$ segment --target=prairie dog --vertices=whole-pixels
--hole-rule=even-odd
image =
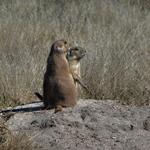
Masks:
[[[72,72],[76,74],[80,77],[81,77],[81,73],[80,68],[81,67],[80,64],[80,60],[85,56],[86,52],[86,50],[81,47],[73,47],[69,49],[67,53],[67,56],[66,56],[69,63],[70,69]]]
[[[78,83],[84,88],[86,88],[84,84],[81,79],[81,66],[80,61],[86,54],[86,50],[81,47],[76,47],[78,46],[74,47],[73,47],[69,49],[66,56],[69,63],[70,69],[70,70],[75,81],[76,87],[79,91],[79,89],[81,90],[78,84]]]
[[[69,50],[67,52],[66,57],[69,63],[69,68],[74,80],[76,88],[76,89],[79,93],[79,90],[81,90],[78,84],[80,84],[80,86],[81,86],[89,92],[88,88],[86,86],[82,81],[81,78],[80,65],[80,61],[86,54],[86,50],[81,47],[76,47],[78,46],[69,48]],[[43,96],[41,95],[37,92],[35,92],[35,95],[41,100],[43,100]]]
[[[77,93],[77,91],[75,85],[74,80],[71,73],[69,66],[69,64],[66,58],[66,54],[68,49],[67,44],[68,43],[64,40],[59,40],[55,42],[54,42],[51,47],[51,51],[48,57],[47,62],[47,66],[46,71],[44,75],[43,88],[43,99],[45,108],[48,108],[55,107],[57,112],[57,108],[60,111],[62,107],[68,107],[76,105]]]

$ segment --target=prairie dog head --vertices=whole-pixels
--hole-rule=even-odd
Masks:
[[[69,49],[66,56],[67,60],[68,60],[71,72],[77,74],[79,77],[81,73],[80,72],[80,61],[85,55],[86,54],[86,50],[81,47],[71,47],[73,48],[69,48]]]
[[[62,54],[66,53],[68,49],[67,44],[67,42],[66,41],[62,39],[62,40],[55,41],[52,45],[51,48],[51,54],[57,53],[58,54]]]
[[[69,49],[66,56],[69,62],[73,61],[77,61],[78,62],[85,56],[86,52],[86,50],[84,48],[80,47],[71,47],[73,48],[69,48]]]

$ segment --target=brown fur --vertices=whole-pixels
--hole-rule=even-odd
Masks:
[[[43,89],[43,96],[44,106],[47,108],[53,107],[58,108],[60,109],[57,110],[61,110],[60,108],[63,107],[65,107],[74,106],[76,103],[77,92],[75,86],[73,78],[70,71],[68,62],[66,58],[67,46],[66,41],[62,40],[58,40],[52,45],[50,54],[49,55],[47,62],[47,68],[44,76]]]
[[[81,69],[80,60],[85,56],[86,52],[86,50],[81,47],[73,47],[71,48],[70,48],[67,54],[67,59],[69,63],[70,69],[71,72],[75,81],[76,87],[78,91],[81,91],[81,86],[80,88],[79,84],[84,88],[87,90],[87,88],[84,84],[81,79],[81,71],[80,71]]]
[[[86,52],[86,50],[81,47],[73,47],[69,49],[67,53],[66,57],[69,63],[70,69],[71,72],[75,82],[76,88],[78,91],[82,91],[81,90],[79,86],[79,85],[82,86],[89,94],[89,91],[86,85],[82,82],[80,70],[80,60],[85,56]],[[36,92],[35,95],[41,100],[43,100],[43,96]]]
[[[80,77],[81,77],[80,64],[80,60],[85,56],[86,52],[86,50],[80,47],[74,47],[70,48],[67,54],[67,56],[66,56],[69,63],[70,68],[71,72],[75,73],[76,74]]]

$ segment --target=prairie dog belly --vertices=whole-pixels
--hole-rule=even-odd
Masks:
[[[57,104],[65,107],[70,106],[72,106],[76,104],[77,92],[73,77],[72,77],[71,73],[70,75],[57,77],[55,78],[57,82],[56,83],[57,89],[58,90],[53,92],[57,92],[57,96],[56,96],[59,101],[55,103],[57,103]]]
[[[80,63],[76,63],[78,64],[70,64],[70,68],[72,73],[74,73],[80,77],[81,76],[80,69]]]
[[[55,77],[55,79],[59,85],[60,84],[66,86],[72,84],[70,85],[74,85],[74,80],[71,73],[66,76],[61,76]]]

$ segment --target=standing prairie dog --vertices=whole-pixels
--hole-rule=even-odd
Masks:
[[[74,80],[71,73],[69,66],[69,64],[66,58],[66,54],[68,49],[67,46],[67,42],[64,40],[59,40],[55,42],[54,42],[51,47],[51,51],[48,57],[47,62],[47,66],[46,71],[44,75],[43,88],[43,98],[45,108],[49,108],[54,107],[57,109],[55,111],[63,109],[61,108],[63,107],[68,107],[76,105],[77,93],[77,91],[75,85]]]
[[[69,63],[70,69],[72,72],[76,74],[80,77],[81,77],[81,73],[80,69],[81,65],[80,64],[80,60],[85,56],[86,52],[86,50],[80,47],[73,47],[69,49],[66,56]]]
[[[81,79],[80,64],[80,60],[85,56],[86,52],[86,50],[81,47],[76,47],[78,46],[69,48],[69,50],[67,52],[66,57],[69,63],[69,68],[73,78],[75,82],[77,92],[78,90],[78,93],[80,88],[79,85],[81,86],[89,92],[88,88],[85,85],[82,81]],[[43,100],[43,96],[41,95],[37,92],[35,92],[35,95],[41,100]]]
[[[80,60],[85,56],[86,52],[86,50],[81,47],[77,47],[78,46],[74,47],[71,47],[68,51],[66,56],[69,63],[70,69],[70,70],[75,81],[76,87],[78,91],[81,90],[78,84],[78,82],[81,86],[87,90],[88,90],[86,86],[84,84],[81,79],[81,67]]]

